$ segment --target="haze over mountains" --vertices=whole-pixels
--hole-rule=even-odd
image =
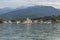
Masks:
[[[25,17],[33,18],[37,18],[43,16],[47,16],[56,15],[60,15],[60,10],[55,8],[51,6],[32,6],[22,9],[17,9],[16,11],[16,8],[13,12],[12,10],[14,9],[9,10],[9,9],[6,10],[8,10],[10,11],[8,12],[5,11],[5,13],[1,15],[0,14],[0,18],[5,18],[9,19],[18,18],[27,18]],[[3,12],[2,10],[0,13]]]
[[[9,8],[5,7],[7,8],[1,8],[0,11],[0,15],[6,13],[13,11],[15,9]]]

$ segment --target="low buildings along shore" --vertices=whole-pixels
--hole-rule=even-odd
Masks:
[[[50,19],[50,21],[46,21],[40,20],[41,21],[36,20],[32,20],[34,21],[30,20],[32,19],[26,18],[26,20],[22,21],[24,22],[18,21],[13,22],[9,20],[10,21],[3,21],[3,23],[18,23],[16,24],[21,23],[27,24],[34,23],[52,23]]]

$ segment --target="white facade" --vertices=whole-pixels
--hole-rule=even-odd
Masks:
[[[49,24],[53,22],[49,21],[45,21],[44,23],[45,23]]]
[[[34,23],[38,23],[38,20],[34,20]]]
[[[44,23],[41,19],[40,23]]]
[[[12,23],[9,19],[8,23]]]
[[[3,23],[9,23],[7,21],[3,21]]]
[[[32,21],[32,19],[31,21],[28,17],[27,20],[22,23],[29,23],[27,24],[32,23]]]
[[[17,24],[21,22],[19,21],[16,22]]]

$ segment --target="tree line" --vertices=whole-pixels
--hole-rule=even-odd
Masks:
[[[53,15],[51,16],[47,16],[36,18],[31,18],[32,21],[36,20],[40,21],[41,20],[46,21],[51,20],[53,22],[60,22],[60,14],[59,16],[55,16]],[[23,22],[24,21],[27,19],[25,18],[20,19],[22,18],[17,18],[9,20],[13,22],[19,21]],[[3,21],[8,21],[5,19],[0,18],[0,23],[3,23]]]

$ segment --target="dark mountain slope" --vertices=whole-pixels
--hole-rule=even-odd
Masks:
[[[25,17],[33,18],[37,17],[46,16],[56,15],[60,15],[60,10],[53,8],[55,7],[47,6],[34,6],[30,7],[22,9],[17,10],[3,14],[4,15],[0,15],[1,18],[6,18],[10,19],[15,18],[27,18]]]

